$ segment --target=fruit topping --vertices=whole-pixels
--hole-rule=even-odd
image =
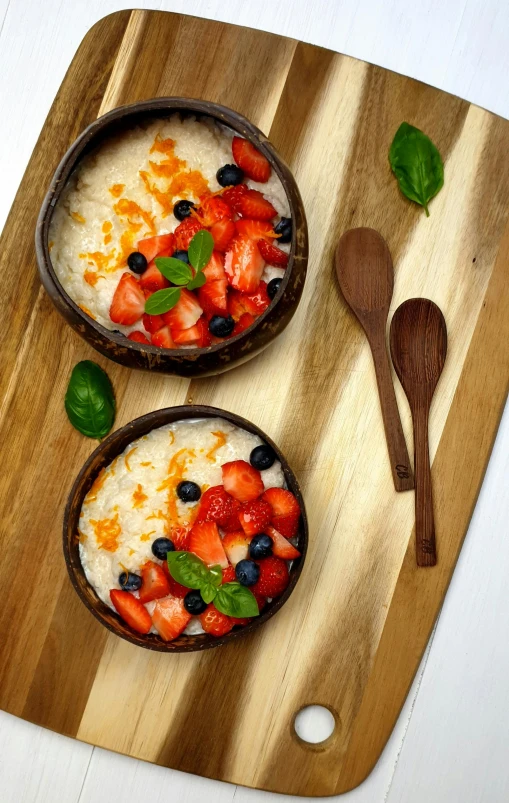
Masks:
[[[205,611],[199,617],[202,626],[205,632],[218,637],[222,636],[231,631],[235,623],[233,619],[217,610],[212,603],[207,606]]]
[[[250,464],[257,469],[261,471],[270,468],[274,463],[277,457],[275,451],[268,444],[262,444],[253,449],[250,454]]]
[[[127,591],[114,589],[110,591],[110,599],[116,610],[123,620],[134,630],[139,633],[146,634],[150,631],[152,624],[151,618],[145,606],[135,597]]]
[[[227,493],[222,484],[208,489],[202,495],[196,521],[214,521],[222,529],[228,532],[239,530],[238,513],[241,504],[234,497]]]
[[[289,573],[287,563],[283,560],[275,556],[271,556],[259,562],[259,578],[252,590],[255,595],[261,594],[264,597],[272,599],[282,594],[288,585],[289,579]]]
[[[212,225],[210,231],[214,241],[214,247],[217,251],[226,252],[231,241],[237,232],[236,226],[233,221],[227,218],[223,218]]]
[[[281,243],[290,243],[292,236],[292,218],[282,217],[274,228],[274,232],[279,235],[278,240]]]
[[[110,319],[116,323],[128,326],[137,322],[142,316],[144,312],[145,298],[139,283],[133,275],[128,273],[124,273],[121,278],[113,296],[110,308]]]
[[[286,268],[288,263],[289,255],[273,244],[262,238],[258,240],[258,247],[262,256],[266,263],[275,267],[279,267]]]
[[[133,331],[127,336],[129,340],[140,343],[150,345],[150,342],[146,336],[140,331]]]
[[[258,288],[265,264],[256,243],[248,237],[239,235],[233,239],[230,248],[227,252],[225,258],[225,270],[228,281],[231,286],[245,293],[254,293]]]
[[[187,503],[191,502],[195,502],[199,500],[201,495],[201,490],[199,485],[194,482],[186,480],[179,483],[176,490],[178,496],[182,501]]]
[[[243,217],[259,220],[271,220],[277,215],[277,211],[270,202],[262,193],[257,190],[249,189],[242,197],[240,201],[240,209]]]
[[[134,573],[123,571],[119,576],[118,581],[120,586],[122,590],[127,591],[132,591],[137,590],[141,587],[142,581],[142,577]]]
[[[176,551],[182,551],[188,549],[189,538],[190,532],[190,528],[182,525],[179,525],[171,527],[170,534],[171,540],[173,541]]]
[[[204,521],[195,523],[191,530],[189,542],[189,551],[193,553],[209,566],[218,565],[225,568],[228,564],[228,560],[226,556],[216,523],[212,521]]]
[[[207,607],[207,603],[204,602],[202,598],[199,590],[189,590],[184,599],[184,605],[187,611],[193,616],[197,616],[204,612]]]
[[[263,493],[264,487],[260,472],[245,461],[241,460],[237,460],[226,463],[222,465],[222,473],[224,490],[240,502],[247,502],[256,499]]]
[[[180,298],[177,304],[162,316],[165,322],[170,328],[173,338],[177,343],[177,332],[188,329],[196,324],[203,311],[195,295],[190,291],[183,287],[180,292]]]
[[[173,340],[168,326],[164,326],[151,335],[152,344],[160,348],[171,349],[177,348]],[[160,317],[158,316],[152,316],[155,317]]]
[[[238,562],[235,568],[236,577],[240,584],[244,586],[253,586],[258,582],[260,575],[260,566],[252,560],[245,559]]]
[[[183,250],[187,251],[190,243],[195,234],[203,228],[202,224],[194,217],[188,217],[176,228],[174,233],[175,241],[175,250]]]
[[[239,334],[248,328],[255,321],[255,317],[249,313],[243,313],[235,324],[233,332],[234,336],[235,335]]]
[[[139,599],[143,604],[153,600],[167,596],[170,590],[168,580],[161,566],[151,561],[147,561],[142,568],[142,583],[139,594]]]
[[[229,566],[222,570],[222,584],[235,581],[236,577],[235,576],[235,569],[233,565],[229,565]],[[224,544],[224,538],[223,541]]]
[[[255,536],[254,536],[249,545],[249,556],[254,560],[258,560],[269,557],[273,554],[273,539],[267,534],[261,533]],[[285,544],[290,544],[284,538]]]
[[[265,532],[267,526],[270,524],[272,516],[272,509],[270,504],[265,500],[261,498],[248,502],[243,503],[238,514],[239,521],[244,533],[248,536],[253,536],[259,533]]]
[[[274,278],[268,283],[267,288],[267,293],[271,301],[275,297],[279,290],[279,288],[282,282],[282,278]]]
[[[240,167],[235,164],[226,164],[217,171],[216,176],[218,182],[223,188],[240,184],[244,178],[244,172]]]
[[[264,238],[274,233],[273,232],[271,221],[263,220],[253,220],[246,218],[240,218],[235,223],[237,234],[249,237],[257,242],[260,238]]]
[[[157,559],[165,561],[167,556],[167,553],[175,550],[175,546],[171,540],[165,537],[159,537],[153,541],[151,549],[153,554]]]
[[[181,200],[176,202],[173,208],[173,212],[178,221],[182,221],[187,218],[191,215],[191,210],[195,208],[195,205],[191,201],[187,200]]]
[[[189,264],[188,250],[175,250],[172,255],[172,257],[181,261],[187,264]]]
[[[170,596],[157,601],[152,614],[152,623],[161,637],[166,641],[171,641],[180,636],[187,626],[191,618],[191,614],[186,609],[182,599],[175,598]]]
[[[263,497],[271,506],[273,511],[272,524],[279,532],[287,538],[290,538],[296,535],[300,516],[300,508],[298,502],[290,491],[280,488],[269,488],[264,492]]]
[[[140,287],[145,291],[155,292],[162,289],[169,287],[170,283],[159,270],[153,261],[149,263],[147,270],[143,274],[140,280]]]
[[[228,188],[222,193],[222,197],[228,204],[232,210],[238,214],[241,214],[240,201],[244,194],[248,191],[248,187],[244,184],[239,184],[239,185]]]
[[[232,142],[232,151],[235,162],[244,172],[247,177],[255,181],[264,183],[267,182],[271,174],[271,167],[269,162],[265,156],[253,145],[247,140],[240,137],[234,136]]]
[[[206,228],[210,228],[214,224],[224,219],[231,219],[233,215],[233,211],[226,201],[221,197],[217,195],[213,195],[202,200],[201,205],[196,211],[196,217]]]
[[[300,557],[300,553],[293,544],[273,527],[267,527],[267,534],[272,539],[273,545],[272,551],[274,555],[285,560],[293,560]]]
[[[127,259],[127,264],[129,268],[133,273],[138,274],[142,274],[147,269],[148,263],[147,258],[140,252],[132,252]]]
[[[232,316],[224,317],[215,314],[209,322],[209,332],[216,337],[223,338],[227,337],[232,334],[235,326],[235,322]]]
[[[138,250],[145,258],[147,263],[149,263],[155,259],[155,257],[163,253],[172,252],[174,245],[174,235],[171,233],[168,234],[158,235],[138,241]],[[128,266],[132,269],[128,260]]]
[[[224,549],[231,564],[234,566],[239,562],[246,559],[248,556],[250,537],[246,535],[243,531],[240,530],[226,533],[222,541]]]
[[[147,332],[151,334],[155,333],[165,325],[164,320],[161,315],[150,315],[146,313],[143,316],[143,324]]]

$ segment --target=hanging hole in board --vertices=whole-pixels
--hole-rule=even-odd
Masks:
[[[320,705],[309,705],[301,709],[297,714],[294,720],[294,726],[295,732],[301,741],[308,744],[317,746],[321,744],[331,737],[335,729],[336,723],[334,715],[327,707]]]

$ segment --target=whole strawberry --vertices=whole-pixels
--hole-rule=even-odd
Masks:
[[[202,626],[205,632],[217,637],[223,636],[231,630],[235,623],[233,619],[217,610],[213,604],[211,603],[199,617]]]
[[[260,573],[258,580],[251,590],[256,596],[260,595],[267,598],[273,598],[281,595],[287,587],[289,580],[289,573],[287,563],[282,559],[275,557],[268,557],[258,562]]]
[[[272,508],[268,501],[262,499],[258,499],[250,502],[246,502],[242,504],[238,514],[238,519],[242,528],[247,536],[253,536],[259,533],[263,533],[270,524],[272,516]]]
[[[240,508],[240,504],[234,497],[227,493],[222,485],[218,485],[210,488],[205,491],[201,498],[196,521],[213,521],[226,532],[238,530],[239,526],[238,517],[238,511]]]

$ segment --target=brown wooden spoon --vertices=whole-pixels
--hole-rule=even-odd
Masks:
[[[386,329],[388,313],[393,291],[393,264],[387,244],[378,232],[369,228],[356,228],[348,231],[341,237],[336,250],[336,271],[343,296],[364,329],[372,352],[393,479],[396,491],[405,491],[415,487],[408,453],[397,405],[386,344]]]
[[[437,563],[428,436],[428,419],[432,398],[444,365],[447,351],[447,328],[442,311],[431,301],[423,298],[406,300],[395,312],[390,329],[390,345],[393,364],[409,401],[413,419],[414,441],[414,466],[416,489],[415,503],[416,523],[416,557],[418,566],[433,566]]]

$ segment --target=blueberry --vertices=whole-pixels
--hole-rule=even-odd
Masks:
[[[209,322],[209,330],[212,335],[223,338],[231,335],[235,326],[235,321],[231,316],[225,317],[214,315]]]
[[[268,283],[267,288],[267,293],[270,299],[273,299],[276,295],[282,282],[282,278],[274,278]]]
[[[191,209],[195,209],[195,205],[191,201],[185,200],[180,200],[175,204],[173,209],[174,215],[179,221],[183,221],[185,218],[189,217],[191,213]]]
[[[173,542],[169,539],[165,537],[161,537],[154,540],[152,544],[152,552],[156,558],[162,560],[166,560],[167,553],[169,552],[176,551]]]
[[[262,533],[253,537],[249,545],[249,553],[250,557],[256,560],[268,557],[272,555],[273,541],[268,535]]]
[[[134,251],[130,254],[127,259],[127,263],[129,268],[133,273],[138,274],[142,274],[146,271],[148,263],[146,257],[142,253]]]
[[[253,467],[261,471],[270,468],[274,463],[277,456],[273,449],[266,444],[264,444],[254,448],[250,454],[250,462]]]
[[[173,258],[177,259],[186,263],[189,264],[188,252],[184,250],[176,250],[172,255]]]
[[[128,572],[122,572],[119,576],[118,580],[122,590],[128,591],[132,591],[137,590],[141,587],[142,583],[142,577],[134,573]]]
[[[199,500],[201,495],[201,490],[199,486],[195,483],[191,481],[181,481],[177,486],[177,494],[183,502],[195,502]]]
[[[242,586],[252,586],[258,581],[260,573],[259,566],[251,560],[243,559],[236,564],[235,571],[236,578]]]
[[[277,224],[274,229],[275,233],[281,235],[277,240],[277,242],[282,243],[288,243],[291,241],[292,233],[292,218],[281,217],[280,221]]]
[[[125,334],[119,330],[115,329],[116,330],[111,330],[112,333],[120,336],[125,337]]]
[[[226,164],[217,171],[216,176],[218,183],[223,187],[241,184],[245,176],[243,170],[235,164]]]
[[[207,603],[204,602],[202,598],[199,590],[190,590],[184,598],[184,606],[189,613],[196,616],[204,612],[207,607]]]

